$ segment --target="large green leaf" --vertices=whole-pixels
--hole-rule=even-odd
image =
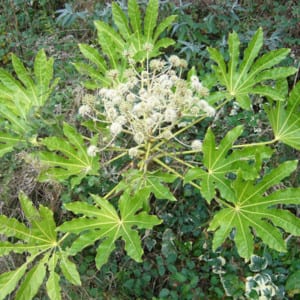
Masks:
[[[63,131],[66,138],[50,137],[43,139],[41,143],[47,147],[52,152],[46,151],[42,151],[38,153],[41,163],[46,167],[40,174],[39,179],[42,181],[46,181],[50,179],[59,181],[64,180],[72,176],[76,176],[71,181],[73,186],[79,183],[87,174],[98,175],[99,163],[96,156],[94,157],[89,156],[87,152],[87,146],[85,146],[82,135],[79,133],[72,127],[64,122]]]
[[[78,62],[73,63],[79,73],[86,75],[92,79],[92,81],[85,81],[84,86],[90,89],[96,89],[103,86],[110,86],[117,82],[123,82],[128,79],[123,76],[130,60],[130,64],[134,61],[138,63],[157,56],[161,54],[159,49],[168,47],[176,42],[169,38],[160,38],[160,35],[173,23],[176,18],[174,15],[168,17],[158,24],[157,23],[159,7],[159,0],[150,0],[147,5],[143,22],[140,8],[137,0],[128,0],[128,13],[127,15],[117,3],[112,4],[113,21],[117,27],[113,27],[102,21],[96,21],[94,22],[98,35],[98,43],[101,48],[101,54],[94,48],[84,44],[79,45],[81,51],[84,57],[94,64],[96,67]],[[117,70],[119,74],[117,79],[113,81],[106,76],[107,70]],[[104,56],[107,58],[105,62]]]
[[[265,106],[266,111],[275,136],[275,140],[280,141],[300,151],[300,120],[299,116],[300,100],[300,83],[299,81],[290,94],[287,103],[271,103],[271,107]]]
[[[46,54],[42,48],[37,54],[34,63],[34,75],[32,76],[22,63],[19,58],[12,54],[12,63],[18,79],[16,79],[8,72],[1,68],[0,69],[0,81],[6,89],[6,99],[8,95],[12,102],[16,104],[20,99],[15,99],[16,95],[22,95],[23,99],[20,100],[23,107],[22,110],[29,110],[35,106],[40,106],[44,105],[49,96],[58,82],[58,78],[53,81],[53,58],[47,59]]]
[[[0,256],[7,255],[13,253],[23,253],[26,257],[26,262],[17,269],[13,271],[6,272],[0,275],[0,299],[5,299],[5,297],[15,290],[17,290],[16,299],[22,299],[31,300],[35,296],[47,275],[47,268],[50,273],[46,284],[48,294],[51,299],[60,299],[59,275],[55,271],[56,267],[60,264],[62,272],[67,280],[74,284],[79,285],[80,281],[77,270],[68,259],[69,254],[62,249],[61,241],[57,237],[56,227],[52,211],[41,204],[37,209],[25,194],[20,194],[19,197],[21,204],[22,210],[26,219],[23,223],[14,218],[9,218],[3,215],[0,216],[0,233],[4,240],[11,240],[9,241],[0,241]],[[19,283],[23,276],[24,279],[20,285]],[[53,288],[57,289],[55,291],[51,290]]]
[[[244,177],[252,178],[256,178],[260,169],[262,159],[270,157],[272,153],[271,149],[267,147],[252,147],[239,150],[235,150],[230,153],[233,145],[236,140],[241,134],[243,130],[242,126],[238,126],[228,132],[217,148],[214,134],[210,128],[207,131],[203,144],[203,162],[204,168],[199,167],[190,169],[185,176],[185,183],[196,179],[201,180],[201,193],[209,203],[215,195],[215,190],[218,189],[224,197],[232,197],[231,181],[228,177],[228,175],[236,174],[240,170]],[[256,161],[256,164],[250,164],[250,161]]]
[[[285,67],[275,68],[274,66],[281,62],[286,57],[290,51],[289,49],[282,49],[271,51],[258,58],[257,58],[260,50],[263,44],[263,32],[261,28],[259,28],[249,43],[249,44],[244,53],[242,61],[240,63],[240,53],[239,48],[240,42],[236,33],[234,32],[229,35],[228,42],[230,59],[227,66],[225,61],[220,51],[214,48],[208,48],[211,59],[215,61],[217,65],[213,66],[213,69],[220,84],[226,87],[226,91],[222,93],[218,93],[218,98],[235,99],[244,109],[249,109],[251,104],[250,97],[251,94],[257,94],[268,97],[271,96],[275,100],[283,101],[285,97],[281,90],[269,87],[265,87],[264,84],[267,80],[273,80],[282,79],[294,74],[297,70],[292,67]]]
[[[53,59],[47,59],[44,50],[40,50],[37,54],[34,63],[34,70],[33,75],[26,68],[19,58],[13,54],[12,57],[12,63],[17,78],[5,70],[0,67],[0,120],[8,123],[6,131],[1,132],[0,139],[0,157],[14,149],[16,145],[22,145],[27,137],[30,143],[30,136],[35,134],[32,130],[32,117],[36,115],[34,113],[39,107],[43,106],[58,82],[58,78],[53,80]]]
[[[143,252],[141,245],[141,241],[137,231],[134,227],[141,229],[145,228],[149,229],[156,225],[162,223],[156,216],[152,216],[140,210],[149,196],[149,191],[141,189],[133,196],[128,192],[124,192],[119,201],[120,215],[116,210],[107,200],[95,195],[93,197],[94,205],[81,202],[75,202],[64,205],[66,208],[76,214],[84,215],[83,217],[65,222],[57,229],[64,232],[80,233],[80,237],[74,243],[71,247],[70,252],[74,255],[76,251],[92,244],[97,240],[102,240],[97,249],[96,264],[98,269],[107,262],[108,257],[115,247],[115,241],[121,237],[125,242],[125,248],[128,255],[140,263]]]
[[[215,231],[213,241],[213,249],[215,250],[220,247],[227,237],[233,232],[234,240],[240,255],[248,260],[254,251],[254,239],[253,235],[260,237],[263,242],[271,248],[281,252],[286,252],[286,245],[281,232],[277,227],[279,227],[285,231],[299,237],[300,233],[300,219],[287,210],[277,208],[277,205],[300,204],[300,200],[299,196],[300,188],[290,188],[270,193],[270,189],[296,169],[297,165],[297,161],[289,161],[282,164],[265,176],[258,182],[250,180],[243,180],[239,173],[237,178],[232,185],[232,192],[231,197],[225,198],[226,202],[226,207],[217,212],[214,216],[210,224],[209,229]]]

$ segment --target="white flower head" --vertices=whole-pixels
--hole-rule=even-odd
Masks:
[[[167,108],[165,111],[164,116],[165,121],[168,122],[172,123],[176,121],[177,119],[177,113],[175,109],[171,108]]]
[[[165,130],[161,135],[161,137],[167,140],[171,140],[169,139],[173,138],[173,135],[171,131],[169,130]]]
[[[113,107],[108,107],[106,110],[106,114],[108,119],[111,121],[115,120],[117,118],[118,114],[117,110]]]
[[[202,145],[203,147],[202,141],[198,140],[194,140],[193,142],[192,140],[191,146],[192,150],[199,151],[203,150],[202,149]]]
[[[200,99],[202,100],[199,100],[198,104],[199,108],[203,111],[207,110],[206,109],[209,105],[206,100]]]
[[[93,157],[94,157],[98,154],[97,153],[99,150],[96,146],[92,145],[91,145],[87,148],[87,152],[88,156]]]
[[[87,116],[87,115],[91,114],[92,110],[92,109],[89,105],[83,104],[85,105],[80,106],[78,111],[79,115],[83,116]]]
[[[201,95],[199,96],[205,97],[209,95],[209,89],[203,86],[198,90],[198,93]]]
[[[175,67],[179,67],[181,65],[181,61],[179,57],[176,55],[172,55],[169,57],[169,61],[171,65]]]
[[[114,136],[118,135],[122,130],[122,125],[119,123],[115,122],[111,124],[110,129],[111,134]]]
[[[126,97],[126,101],[132,103],[135,101],[136,97],[133,93],[129,93]]]
[[[184,59],[180,59],[180,67],[183,68],[187,68],[188,64],[186,60]]]
[[[133,147],[128,150],[128,154],[130,158],[133,158],[138,156],[138,147]]]
[[[96,99],[94,95],[89,94],[85,94],[82,99],[82,103],[86,105],[93,106],[95,102]]]
[[[132,113],[138,117],[144,116],[143,115],[145,112],[145,104],[140,102],[138,103],[133,106]]]
[[[152,119],[154,118],[149,117],[145,119],[145,125],[147,129],[147,130],[151,130],[154,126],[155,124],[155,120]]]
[[[115,121],[115,122],[120,124],[122,126],[126,124],[127,122],[127,120],[125,116],[121,115],[122,116],[118,116]]]
[[[165,62],[163,60],[159,59],[153,59],[152,61],[151,59],[150,66],[151,70],[155,71],[159,71],[163,69],[165,65]]]
[[[143,143],[145,139],[145,137],[143,133],[141,132],[137,132],[136,134],[135,132],[133,139],[134,137],[134,141],[139,145]]]
[[[208,105],[204,110],[209,117],[211,117],[215,116],[216,112],[216,111],[213,107]]]

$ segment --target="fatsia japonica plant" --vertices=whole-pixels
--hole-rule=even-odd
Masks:
[[[150,0],[143,19],[136,0],[128,0],[128,15],[113,2],[113,13],[115,28],[96,20],[100,50],[85,44],[79,45],[82,54],[93,64],[77,62],[75,68],[92,79],[84,85],[91,90],[84,95],[78,112],[80,127],[63,122],[60,136],[38,136],[31,127],[30,115],[45,103],[57,81],[53,79],[52,59],[47,59],[43,50],[39,52],[35,61],[33,79],[19,59],[13,55],[13,64],[18,80],[4,70],[0,70],[0,118],[2,122],[0,141],[0,155],[19,149],[18,145],[29,146],[26,161],[37,168],[39,181],[50,181],[70,182],[71,189],[81,184],[86,176],[100,176],[108,168],[118,162],[120,170],[118,180],[110,191],[80,198],[63,206],[73,216],[56,224],[51,210],[43,205],[36,207],[24,193],[19,196],[24,218],[11,218],[4,215],[0,216],[0,255],[5,256],[14,253],[23,254],[23,263],[11,270],[0,275],[0,300],[14,292],[17,299],[33,299],[44,282],[49,299],[61,299],[60,276],[76,286],[81,284],[78,272],[72,258],[87,247],[96,247],[95,265],[99,269],[107,262],[119,239],[124,241],[127,255],[140,263],[143,255],[142,236],[145,229],[149,230],[163,222],[152,211],[156,200],[175,201],[179,196],[174,186],[189,185],[198,190],[209,205],[213,201],[218,208],[212,215],[208,228],[213,234],[213,250],[219,249],[229,236],[234,240],[239,255],[247,260],[255,253],[254,242],[258,238],[267,246],[281,252],[287,251],[285,233],[300,236],[300,221],[287,206],[300,204],[300,189],[296,187],[281,189],[275,188],[297,168],[298,161],[287,161],[275,166],[269,172],[264,166],[273,156],[278,142],[300,150],[300,82],[289,93],[287,77],[296,73],[296,68],[277,66],[289,53],[288,49],[275,50],[259,56],[263,41],[263,32],[259,28],[242,54],[237,33],[229,34],[227,61],[217,49],[208,48],[213,63],[212,71],[201,81],[194,68],[189,69],[186,61],[173,54],[162,56],[159,50],[175,42],[160,35],[175,21],[175,16],[170,16],[158,24],[158,0]],[[256,142],[247,142],[243,124],[223,133],[222,140],[217,135],[216,121],[225,107],[234,101],[243,110],[251,110],[253,95],[264,97],[263,107],[275,137],[265,140],[258,133]]]

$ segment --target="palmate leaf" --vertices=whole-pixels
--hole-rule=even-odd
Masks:
[[[134,227],[141,229],[150,229],[154,226],[162,223],[156,216],[152,216],[141,210],[143,203],[149,196],[149,191],[141,189],[133,196],[126,192],[123,193],[119,200],[120,215],[116,210],[107,200],[93,194],[94,205],[81,202],[74,202],[65,205],[66,209],[71,211],[76,214],[83,215],[81,218],[71,220],[64,223],[57,229],[61,231],[80,234],[79,238],[75,240],[70,249],[69,254],[75,255],[79,251],[88,246],[93,244],[96,240],[103,240],[97,248],[96,265],[99,270],[102,265],[106,263],[110,254],[115,248],[115,243],[117,239],[122,238],[125,242],[125,249],[128,255],[140,263],[143,252],[141,245],[141,240],[136,229],[131,228]]]
[[[174,40],[167,38],[160,38],[161,34],[170,27],[176,18],[176,15],[171,15],[158,24],[158,20],[159,0],[150,0],[147,5],[144,20],[142,20],[141,12],[137,0],[128,0],[128,15],[123,12],[121,8],[116,2],[112,3],[112,10],[113,18],[116,28],[102,21],[98,20],[94,22],[98,36],[98,43],[101,47],[101,51],[108,59],[105,61],[95,48],[84,44],[79,44],[80,50],[84,57],[90,61],[93,65],[78,62],[74,64],[78,72],[91,78],[91,80],[83,83],[87,88],[94,89],[104,86],[110,86],[115,82],[122,82],[127,80],[124,76],[124,72],[128,65],[128,59],[133,60],[138,63],[143,62],[147,57],[151,58],[161,54],[160,49],[169,47],[170,45],[174,44]],[[106,77],[106,72],[112,69],[117,70],[119,74],[118,78],[113,80]],[[145,50],[145,46],[149,47],[153,50]]]
[[[256,178],[261,167],[262,159],[270,157],[272,153],[271,149],[265,146],[259,147],[251,147],[240,150],[235,150],[228,154],[237,138],[241,135],[243,130],[242,126],[238,126],[228,132],[217,148],[216,145],[215,137],[210,127],[207,131],[203,144],[203,162],[204,168],[194,168],[189,170],[185,176],[185,182],[189,182],[196,179],[201,180],[201,193],[209,203],[215,195],[217,188],[223,197],[228,198],[232,196],[231,182],[228,178],[228,175],[235,174],[240,170],[244,177],[245,178],[252,179]],[[254,165],[253,161],[257,162]]]
[[[277,208],[276,205],[300,204],[300,188],[289,188],[271,193],[267,192],[275,185],[278,184],[281,180],[289,175],[297,168],[297,161],[289,161],[282,164],[261,179],[258,183],[250,180],[243,180],[239,173],[237,178],[232,185],[232,196],[229,198],[225,198],[227,206],[215,214],[209,226],[209,230],[215,231],[213,241],[213,249],[215,250],[220,247],[227,237],[234,231],[234,240],[240,256],[248,260],[254,252],[254,235],[260,237],[263,242],[271,248],[281,252],[286,252],[286,245],[281,232],[277,227],[296,236],[300,236],[300,219],[287,210]]]
[[[0,103],[9,107],[11,102],[17,106],[19,115],[22,115],[23,111],[28,112],[33,107],[39,107],[43,105],[57,84],[59,79],[53,80],[53,58],[47,59],[46,54],[42,48],[37,54],[34,63],[33,75],[27,70],[19,58],[12,53],[12,63],[18,79],[16,79],[8,72],[1,68],[0,69],[0,81],[5,89],[5,100],[11,100],[4,104],[1,100],[2,96],[0,93]],[[19,94],[20,96],[15,99]]]
[[[40,205],[38,209],[34,206],[28,197],[21,193],[19,197],[22,209],[27,221],[23,223],[14,218],[9,218],[3,215],[0,216],[0,234],[10,241],[4,241],[0,242],[0,255],[3,256],[12,253],[22,253],[27,256],[25,263],[15,270],[0,274],[0,299],[5,299],[12,291],[17,290],[15,299],[23,299],[30,300],[34,298],[44,281],[48,269],[50,273],[46,286],[50,299],[61,299],[59,283],[59,275],[55,272],[56,266],[61,265],[61,270],[65,276],[65,273],[63,269],[65,265],[69,267],[68,273],[74,277],[66,276],[64,277],[73,284],[81,285],[78,273],[76,268],[70,268],[71,263],[68,258],[68,254],[61,248],[61,240],[58,240],[55,223],[52,211],[46,207]],[[56,287],[56,291],[54,292],[52,287]],[[76,278],[76,280],[71,279]]]
[[[240,53],[239,48],[240,42],[237,34],[234,32],[230,34],[228,40],[230,60],[227,65],[220,51],[214,48],[208,48],[211,59],[215,61],[217,65],[212,67],[220,84],[226,87],[226,91],[217,93],[219,100],[226,98],[229,99],[236,99],[242,108],[249,109],[251,103],[249,95],[256,94],[272,98],[275,100],[283,101],[285,97],[281,90],[268,86],[263,85],[268,80],[276,80],[285,78],[295,73],[298,69],[291,67],[274,67],[286,57],[290,51],[289,49],[282,49],[271,51],[258,58],[259,52],[263,44],[263,30],[259,28],[248,45],[244,53],[242,61],[240,63]],[[215,97],[212,93],[212,101],[216,101]]]
[[[275,136],[275,140],[280,141],[300,151],[300,120],[299,116],[300,108],[300,83],[299,81],[291,92],[289,97],[287,103],[271,103],[271,107],[265,106],[266,111]]]
[[[66,123],[64,123],[63,130],[65,137],[65,139],[57,137],[49,137],[42,140],[41,144],[45,145],[50,151],[41,151],[37,153],[42,165],[46,168],[39,174],[39,180],[46,181],[50,179],[61,181],[73,176],[76,176],[71,179],[72,186],[78,184],[86,174],[98,175],[99,163],[96,156],[94,157],[88,156],[87,150],[82,135],[79,133],[72,127]]]
[[[32,117],[36,109],[44,105],[58,82],[58,78],[53,80],[53,58],[48,59],[43,49],[37,53],[34,63],[34,67],[33,74],[27,69],[18,57],[12,54],[12,63],[17,78],[5,70],[0,67],[0,120],[9,123],[6,127],[10,129],[0,133],[0,157],[9,152],[13,151],[16,145],[21,145],[25,143],[25,136],[30,141],[29,133],[31,133],[32,123]]]

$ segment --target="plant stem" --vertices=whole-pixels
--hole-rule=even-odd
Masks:
[[[126,153],[128,152],[124,152],[122,153],[108,161],[103,164],[106,165],[107,165],[111,163],[116,160],[117,160],[122,157],[128,154]]]
[[[174,154],[170,154],[162,153],[162,154],[155,157],[159,158],[162,157],[167,156],[172,158],[183,165],[184,165],[190,168],[194,168],[195,167],[191,164],[179,158],[175,155]]]
[[[207,117],[205,116],[201,116],[201,117],[197,119],[188,125],[179,130],[173,134],[172,138],[175,137],[180,134],[187,130],[193,126],[200,122]],[[164,140],[162,141],[161,141],[153,147],[153,150],[155,150],[161,146],[163,144],[167,142]]]
[[[152,144],[150,143],[147,144],[147,149],[144,162],[143,163],[141,167],[142,168],[144,169],[144,175],[147,171],[147,167],[150,153],[151,147]]]
[[[109,191],[103,198],[107,200],[108,200],[109,197],[114,194],[118,186],[117,184],[116,186]]]
[[[154,158],[153,160],[160,165],[170,172],[174,174],[179,177],[179,178],[184,179],[184,176],[179,173],[175,170],[167,165],[157,158]],[[193,182],[189,182],[189,184],[200,190],[200,186]]]
[[[70,233],[66,233],[58,242],[57,244],[60,245],[63,241],[64,240],[70,235]]]
[[[243,148],[250,147],[259,146],[272,144],[278,141],[276,138],[270,141],[262,142],[253,143],[249,144],[233,145],[232,148]]]

